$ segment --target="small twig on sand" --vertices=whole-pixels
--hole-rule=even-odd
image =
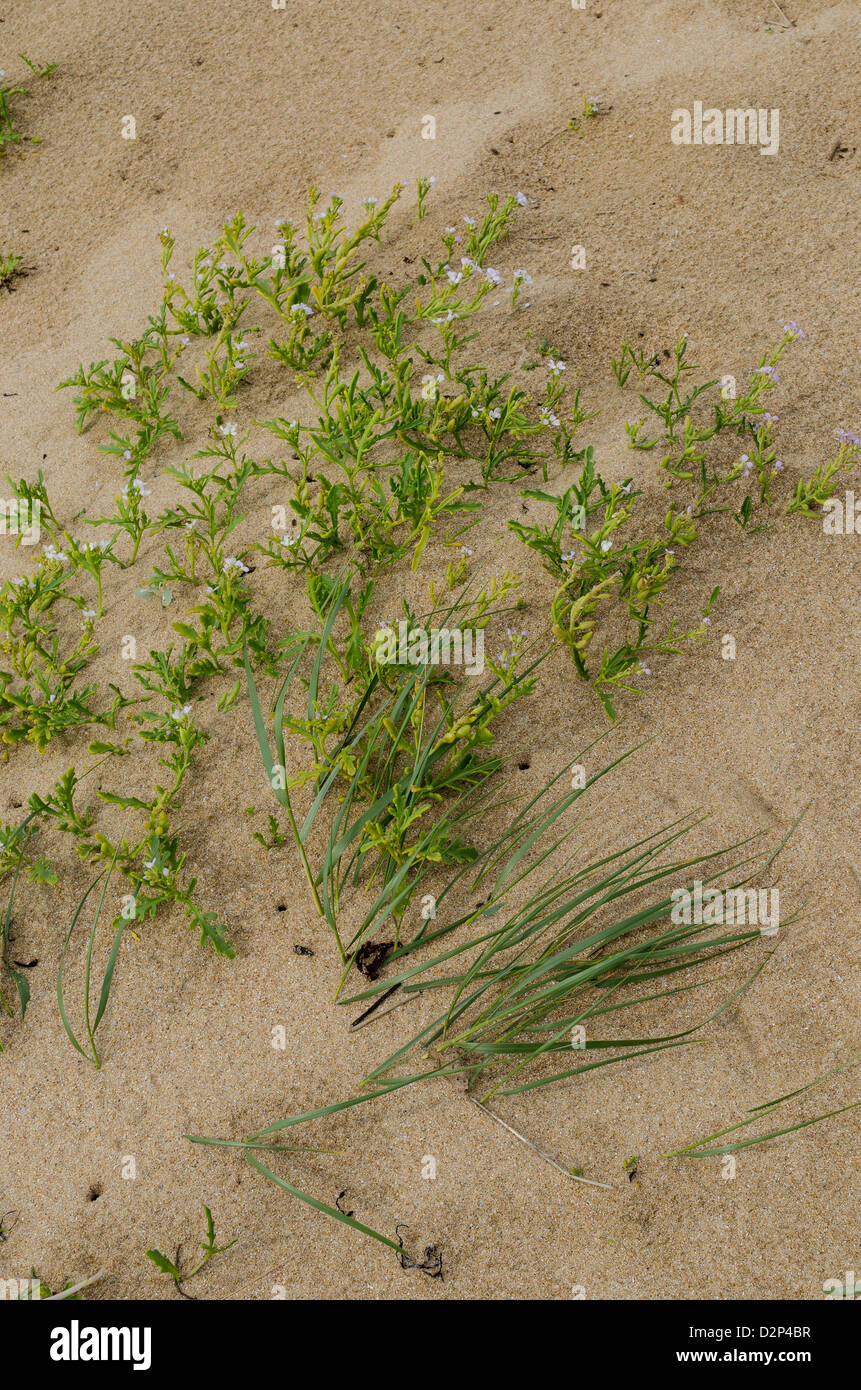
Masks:
[[[89,1286],[95,1283],[103,1277],[106,1271],[103,1267],[96,1274],[54,1294],[47,1298],[40,1301],[52,1301],[69,1299],[72,1295]]]
[[[788,19],[784,12],[776,0],[771,0],[775,7],[781,15],[787,27],[796,27],[796,21]]]
[[[362,1013],[351,1023],[351,1032],[363,1026],[388,998],[401,988],[400,981],[389,989],[385,991]],[[409,998],[405,998],[392,1008],[398,1008],[403,1004],[410,1002]],[[391,1009],[384,1012],[388,1013],[394,1010]]]
[[[607,1189],[611,1189],[613,1185],[582,1177],[569,1172],[553,1158],[520,1133],[474,1097],[467,1095],[466,1099],[498,1123],[544,1160],[550,1164],[566,1177],[571,1180]]]

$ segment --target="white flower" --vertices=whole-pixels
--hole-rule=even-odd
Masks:
[[[223,572],[228,573],[232,570],[243,573],[248,573],[249,569],[238,559],[234,557],[226,557],[223,563]]]
[[[532,278],[525,269],[519,269],[514,271],[513,279],[515,284],[520,284],[529,285],[533,283]]]
[[[518,192],[515,196],[516,202],[522,207],[526,207],[528,203],[528,199],[522,192]]]
[[[171,717],[174,721],[179,722],[191,716],[192,708],[191,704],[184,704],[181,708],[177,708],[172,711]]]
[[[463,278],[462,273],[450,269],[446,272],[447,278],[450,284],[455,285],[459,284]]]
[[[237,432],[236,423],[230,422],[220,426],[220,431],[223,436],[236,436]]]
[[[548,369],[553,376],[557,376],[562,372],[566,370],[566,365],[564,361],[550,358],[548,361]]]
[[[313,309],[308,305],[304,303],[294,303],[291,307],[290,312],[291,314],[302,313],[309,317],[313,315]]]
[[[93,610],[82,610],[82,617],[84,618],[85,622],[94,620],[96,617],[96,612]]]
[[[464,217],[464,221],[465,225],[471,228],[474,228],[476,224],[474,219],[468,217]]]
[[[191,338],[187,335],[181,335],[180,341],[183,346],[187,346],[191,344]]]
[[[612,547],[612,540],[606,539],[601,542],[601,551],[606,554]]]
[[[485,276],[487,280],[494,285],[499,286],[502,284],[502,277],[499,272],[492,268],[487,268],[485,271]]]
[[[281,545],[289,547],[294,544],[297,537],[285,534],[281,538]]]

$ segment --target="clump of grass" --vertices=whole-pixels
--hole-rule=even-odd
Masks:
[[[277,802],[284,808],[317,910],[332,930],[345,966],[344,978],[376,928],[390,916],[395,922],[395,944],[399,946],[402,923],[424,875],[434,867],[472,863],[478,852],[464,840],[464,832],[490,808],[491,782],[503,766],[499,758],[483,756],[494,740],[493,725],[506,708],[533,691],[537,659],[523,667],[515,649],[489,662],[491,679],[470,701],[445,668],[429,664],[402,667],[379,663],[375,647],[362,646],[357,618],[371,595],[366,591],[355,605],[349,580],[310,590],[318,606],[320,631],[293,640],[293,662],[273,702],[273,752],[250,663],[245,662],[249,696],[266,775]],[[510,577],[471,598],[468,592],[431,616],[433,627],[448,630],[461,624],[483,629],[501,607],[513,584]],[[340,930],[340,901],[347,890],[353,898],[360,887],[371,888],[368,905],[350,941],[343,941]],[[286,772],[285,728],[307,743],[314,757],[312,766],[291,779]],[[318,867],[312,867],[307,849],[322,811],[337,799],[338,807],[324,832],[325,848]],[[314,800],[300,827],[291,792],[313,779]],[[308,688],[303,714],[291,714],[286,703],[294,682],[302,678]],[[323,686],[324,659],[345,683]],[[346,642],[335,634],[338,617],[347,615],[350,633]],[[405,605],[411,628],[416,620]]]
[[[244,1140],[224,1141],[189,1135],[193,1142],[236,1146],[270,1180],[304,1201],[317,1202],[258,1163],[251,1151],[273,1143],[281,1131],[383,1098],[403,1088],[440,1077],[465,1079],[467,1092],[483,1105],[493,1096],[519,1095],[646,1055],[691,1044],[695,1035],[729,1008],[752,985],[773,952],[765,954],[707,1015],[671,1033],[635,1029],[633,1034],[604,1033],[604,1024],[670,996],[679,996],[716,983],[696,970],[751,946],[761,936],[758,927],[716,932],[709,925],[669,923],[673,899],[666,886],[697,876],[738,886],[767,871],[782,846],[737,857],[752,839],[713,852],[675,858],[675,848],[699,822],[688,818],[660,827],[636,843],[598,856],[578,855],[566,845],[573,832],[556,826],[571,804],[622,760],[618,758],[595,773],[584,786],[558,791],[571,769],[567,768],[516,813],[505,834],[473,862],[469,893],[485,886],[480,905],[440,925],[440,915],[412,940],[393,950],[387,963],[395,971],[341,1002],[345,1005],[363,1003],[398,988],[411,997],[444,993],[444,1006],[406,1043],[370,1071],[360,1092],[349,1099],[276,1121]],[[418,1052],[433,1059],[433,1070],[399,1072]],[[562,868],[547,866],[549,858],[562,854]],[[682,984],[671,979],[684,971]]]

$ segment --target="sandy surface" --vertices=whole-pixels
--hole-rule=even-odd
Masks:
[[[61,938],[87,874],[64,848],[45,847],[61,872],[60,888],[23,891],[14,922],[16,955],[37,960],[26,1022],[1,1022],[0,1209],[20,1212],[0,1274],[25,1277],[31,1264],[51,1283],[106,1267],[98,1298],[177,1296],[142,1255],[151,1245],[190,1258],[208,1202],[222,1238],[240,1238],[189,1290],[204,1298],[269,1298],[280,1283],[293,1298],[567,1298],[576,1284],[592,1299],[808,1298],[858,1263],[857,1111],[740,1155],[737,1178],[723,1181],[719,1161],[667,1161],[660,1155],[844,1060],[858,1045],[859,537],[828,537],[802,518],[751,536],[719,523],[697,551],[676,603],[692,614],[716,583],[723,586],[712,637],[682,661],[662,660],[641,699],[628,701],[612,749],[658,735],[596,795],[584,843],[613,845],[698,806],[714,813],[701,843],[723,842],[761,826],[783,834],[808,800],[812,808],[778,863],[780,892],[809,900],[753,989],[686,1052],[669,1052],[499,1104],[500,1114],[561,1162],[614,1185],[612,1192],[570,1183],[440,1081],[353,1114],[315,1133],[342,1152],[284,1166],[285,1175],[329,1202],[344,1188],[355,1216],[387,1232],[406,1222],[411,1248],[443,1247],[445,1282],[402,1271],[390,1252],[290,1200],[232,1155],[188,1145],[184,1132],[238,1136],[289,1113],[350,1095],[366,1069],[416,1029],[413,1006],[350,1037],[347,1013],[330,1002],[339,973],[334,950],[308,905],[291,852],[268,855],[252,841],[244,806],[265,801],[246,705],[200,716],[212,736],[186,789],[182,822],[204,902],[217,908],[238,946],[232,963],[203,952],[178,913],[162,915],[125,946],[102,1036],[105,1065],[97,1074],[71,1050],[58,1018],[54,983]],[[339,190],[349,203],[433,173],[429,219],[417,230],[406,198],[379,259],[386,272],[477,206],[487,189],[522,190],[530,200],[498,262],[533,274],[529,308],[512,320],[505,301],[483,313],[483,352],[505,371],[548,336],[601,416],[588,436],[608,477],[631,468],[621,425],[633,408],[608,371],[623,336],[663,348],[687,330],[709,375],[747,375],[788,317],[805,327],[774,396],[789,483],[833,454],[835,429],[860,427],[857,241],[861,122],[861,17],[851,0],[787,0],[788,30],[769,0],[589,0],[581,13],[562,0],[482,0],[481,5],[290,1],[283,13],[261,0],[202,7],[194,0],[140,6],[78,0],[43,6],[12,0],[0,13],[0,66],[19,77],[19,51],[60,66],[24,109],[25,128],[44,137],[38,154],[0,165],[0,250],[24,250],[31,273],[0,299],[0,462],[16,478],[44,470],[60,516],[110,505],[121,471],[97,449],[103,426],[75,435],[70,396],[52,389],[80,363],[108,356],[107,336],[133,334],[159,302],[158,228],[175,232],[179,265],[241,206],[265,247],[277,215],[299,216],[308,184]],[[535,789],[606,726],[600,708],[558,653],[546,667],[539,696],[507,720],[503,750],[531,763],[519,777]],[[669,141],[670,111],[694,102],[781,109],[781,148],[775,159],[750,148],[677,148]],[[523,574],[529,622],[542,623],[551,587],[503,524],[519,504],[513,488],[499,487],[475,536],[475,567]],[[95,677],[132,685],[115,654],[123,632],[164,647],[173,617],[133,598],[138,572],[110,586]],[[22,800],[88,758],[83,734],[44,755],[20,746],[0,768],[0,820],[15,823]],[[289,414],[287,371],[252,382],[239,416]],[[179,464],[202,439],[208,418],[180,401],[187,443],[159,451],[157,465]],[[590,94],[611,109],[577,136],[554,139]],[[856,1094],[846,1073],[792,1117],[848,1103]],[[286,629],[297,609],[288,578],[260,589]],[[0,578],[20,572],[22,556],[0,541]],[[668,1032],[690,1015],[671,999],[656,1017]],[[567,268],[573,243],[587,246],[587,272]],[[144,759],[125,778],[146,789],[153,769]],[[737,637],[737,661],[720,659],[722,633]],[[151,460],[155,503],[172,495]],[[119,138],[123,115],[137,117],[137,141]],[[436,142],[419,138],[424,114],[436,115]],[[277,1023],[287,1025],[286,1052],[269,1045]],[[422,1180],[423,1156],[437,1158],[437,1179]],[[621,1166],[633,1153],[641,1160],[633,1183]],[[122,1179],[126,1155],[136,1156],[137,1178]],[[660,502],[652,467],[641,474]]]

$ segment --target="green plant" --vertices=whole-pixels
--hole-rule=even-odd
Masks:
[[[237,1243],[239,1238],[235,1238],[222,1247],[216,1244],[214,1221],[210,1210],[205,1204],[203,1208],[206,1218],[206,1228],[205,1239],[201,1243],[203,1255],[196,1265],[186,1272],[182,1273],[175,1263],[156,1249],[146,1250],[145,1255],[159,1270],[172,1278],[178,1291],[182,1292],[181,1285],[197,1275],[213,1257],[228,1250]]]
[[[0,156],[4,155],[26,143],[39,144],[39,137],[23,135],[16,126],[13,112],[14,98],[19,97],[29,98],[30,94],[25,88],[6,86],[0,76]]]
[[[16,990],[23,1019],[30,997],[30,986],[25,974],[13,965],[9,952],[13,905],[20,872],[25,860],[27,842],[34,831],[27,829],[36,816],[32,812],[17,828],[4,827],[0,836],[0,878],[12,873],[12,882],[6,904],[2,927],[2,962],[4,971],[12,981]],[[14,1012],[0,989],[0,1009],[11,1017]]]
[[[0,252],[0,286],[10,289],[15,278],[24,275],[26,272],[20,268],[23,264],[23,256],[11,254],[5,256]]]
[[[857,437],[841,430],[838,435],[839,447],[835,456],[828,462],[820,465],[810,479],[799,479],[786,510],[788,514],[797,513],[813,517],[819,517],[825,504],[835,493],[837,479],[841,473],[855,469],[861,459],[861,446]]]
[[[379,656],[380,630],[370,651],[361,645],[357,620],[370,595],[366,590],[357,609],[352,606],[350,581],[310,588],[321,622],[320,630],[296,638],[291,648],[292,664],[273,703],[273,753],[250,663],[245,666],[257,738],[270,788],[286,814],[317,909],[332,930],[347,971],[378,925],[391,914],[397,942],[406,909],[424,875],[434,866],[472,861],[476,853],[461,837],[487,801],[486,785],[503,766],[499,759],[483,757],[481,750],[493,743],[492,724],[509,704],[533,690],[535,660],[522,672],[517,651],[488,662],[493,679],[470,700],[444,669],[427,661],[400,665]],[[431,616],[433,630],[447,632],[459,622],[482,631],[513,584],[510,578],[471,599],[464,597]],[[360,926],[347,943],[339,931],[339,902],[348,885],[352,895],[361,886],[374,889]],[[321,811],[339,793],[341,803],[326,832],[326,849],[318,869],[312,868],[306,847]],[[286,771],[285,729],[310,743],[315,762],[292,779]],[[313,653],[304,715],[291,715],[285,703],[305,659]],[[323,694],[321,678],[325,656],[333,657],[354,687],[347,703],[338,683]],[[314,800],[300,828],[290,792],[313,779]],[[342,611],[348,615],[353,634],[341,658],[333,629]],[[409,631],[417,621],[405,606]]]
[[[687,485],[689,502],[666,511],[662,530],[644,534],[638,519],[645,506],[643,490],[634,491],[632,477],[608,487],[597,470],[591,445],[575,456],[582,464],[578,481],[560,496],[530,489],[520,495],[553,505],[557,516],[550,525],[509,520],[508,525],[535,552],[558,585],[551,606],[555,636],[569,649],[577,676],[591,685],[610,719],[616,719],[616,692],[640,693],[640,673],[650,677],[649,658],[656,654],[681,654],[687,641],[705,639],[719,587],[713,589],[696,627],[680,631],[674,618],[659,628],[657,623],[671,579],[682,568],[679,555],[697,542],[706,517],[729,512],[742,527],[748,527],[756,506],[770,504],[772,483],[784,471],[774,441],[776,418],[763,408],[763,397],[778,384],[776,369],[791,344],[804,336],[795,324],[787,324],[781,341],[763,355],[744,393],[712,403],[713,422],[697,421],[695,412],[701,397],[718,383],[712,380],[693,386],[689,379],[698,369],[689,360],[686,334],[677,342],[665,372],[660,354],[651,357],[625,343],[612,368],[622,387],[634,368],[640,381],[659,382],[667,391],[657,402],[641,391],[639,398],[661,425],[668,450],[660,464],[668,488]],[[837,457],[808,484],[799,483],[790,509],[817,515],[839,472],[857,463],[857,450],[846,434]],[[750,439],[749,452],[734,457],[729,466],[709,465],[704,446],[725,432]],[[627,629],[615,646],[605,645],[597,660],[589,649],[600,624],[618,630],[620,619]],[[626,425],[630,448],[648,452],[660,445],[660,438],[643,438],[641,421]],[[729,496],[722,506],[718,493],[746,485],[741,502]]]
[[[773,1100],[751,1108],[748,1112],[748,1118],[718,1131],[701,1140],[678,1149],[667,1152],[663,1157],[681,1157],[700,1158],[732,1153],[802,1129],[861,1106],[861,1099],[808,1119],[799,1121],[793,1124],[752,1137],[715,1146],[715,1141],[755,1124],[769,1120],[773,1113],[788,1101],[805,1094],[834,1075],[861,1063],[861,1055],[857,1055],[832,1068],[813,1080]]]
[[[26,64],[31,70],[36,77],[42,79],[50,76],[56,69],[58,65],[50,62],[42,64],[33,62],[23,53],[17,54]]]
[[[576,800],[623,759],[617,758],[584,781],[575,774],[571,789],[557,790],[572,770],[565,767],[546,788],[522,805],[503,835],[472,861],[468,900],[484,885],[482,902],[442,922],[441,901],[463,876],[461,869],[436,900],[436,915],[414,939],[393,949],[386,963],[395,970],[341,1003],[363,1003],[399,989],[410,995],[442,990],[446,1002],[412,1039],[372,1069],[356,1096],[273,1122],[242,1141],[189,1136],[191,1142],[239,1148],[262,1175],[302,1200],[326,1209],[254,1159],[254,1150],[276,1145],[282,1131],[383,1098],[405,1087],[442,1077],[465,1079],[468,1094],[478,1093],[483,1104],[493,1095],[517,1095],[650,1053],[690,1045],[695,1034],[728,1009],[754,982],[773,952],[763,953],[752,970],[704,1017],[672,1033],[635,1030],[633,1036],[606,1035],[603,1020],[643,1009],[661,999],[715,984],[696,969],[750,946],[761,936],[758,927],[716,932],[708,923],[675,923],[671,917],[673,898],[666,886],[709,868],[707,883],[745,884],[768,871],[786,839],[772,850],[728,860],[751,841],[678,859],[668,856],[699,822],[688,817],[662,827],[624,849],[583,856],[579,867],[571,868],[570,829],[559,832],[557,822]],[[396,1074],[418,1052],[433,1059],[433,1069]],[[680,972],[695,972],[693,980],[676,985],[670,978]],[[418,964],[408,959],[421,950]]]
[[[113,922],[114,937],[104,973],[95,1016],[91,1016],[90,986],[95,940],[100,915],[117,856],[117,851],[108,869],[97,877],[83,895],[74,914],[60,954],[57,977],[57,994],[60,1017],[65,1031],[76,1050],[98,1070],[102,1065],[96,1046],[95,1035],[106,1010],[123,933],[129,917],[134,915],[134,900],[128,917],[125,913]],[[88,940],[85,964],[83,993],[84,999],[84,1015],[88,1046],[86,1050],[77,1038],[67,1013],[63,991],[63,974],[67,951],[76,926],[87,900],[103,877],[104,882],[94,916]]]

